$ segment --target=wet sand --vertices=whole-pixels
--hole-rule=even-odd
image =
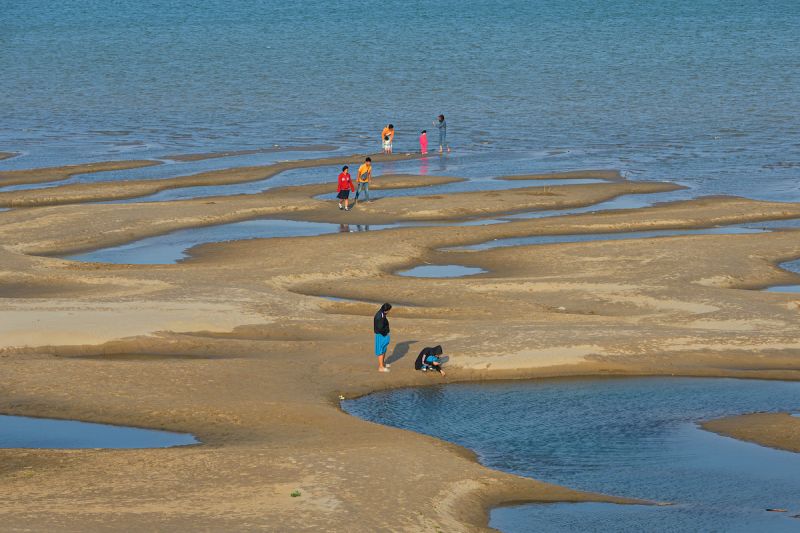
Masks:
[[[497,178],[509,181],[522,180],[539,180],[562,179],[603,179],[611,181],[622,181],[623,178],[620,172],[616,170],[579,170],[575,171],[569,171],[549,173],[504,176]]]
[[[587,205],[625,194],[675,190],[672,184],[626,182],[525,188],[508,191],[391,197],[391,187],[420,187],[455,179],[399,175],[376,179],[382,198],[346,213],[315,197],[333,189],[331,184],[279,188],[262,194],[140,204],[81,203],[59,186],[49,192],[69,204],[0,212],[0,361],[4,376],[0,397],[0,412],[150,427],[194,434],[205,444],[190,448],[120,451],[84,450],[62,451],[0,450],[0,486],[6,496],[0,518],[9,530],[210,529],[405,531],[485,531],[489,506],[530,501],[624,501],[610,496],[583,493],[487,469],[467,450],[429,437],[368,423],[342,413],[337,400],[391,387],[438,383],[442,379],[413,371],[415,352],[432,342],[444,344],[451,356],[447,382],[568,375],[698,375],[799,379],[800,345],[795,334],[800,301],[796,296],[745,289],[798,280],[776,264],[800,256],[798,230],[746,235],[709,235],[529,246],[457,253],[443,248],[517,236],[697,227],[800,216],[800,204],[751,201],[739,198],[708,198],[635,210],[594,213],[481,226],[436,225],[367,232],[209,244],[192,249],[190,259],[174,265],[117,265],[71,262],[51,256],[117,244],[178,229],[260,217],[370,224],[415,220],[457,221],[523,211]],[[372,353],[372,303],[330,301],[317,295],[375,302],[405,302],[392,311],[391,374],[378,374]],[[461,279],[401,277],[393,272],[424,264],[457,264],[482,268],[488,273]],[[119,184],[87,185],[79,201],[98,200]],[[234,170],[206,174],[203,185],[244,178]]]
[[[128,170],[158,165],[162,162],[149,160],[131,160],[129,161],[116,161],[91,163],[58,167],[52,167],[22,170],[0,171],[0,187],[13,185],[32,184],[63,181],[75,175],[113,171]]]
[[[11,158],[16,156],[19,154],[16,152],[0,152],[0,161],[3,160]]]
[[[161,179],[121,180],[82,183],[39,189],[0,192],[0,207],[31,207],[118,200],[147,196],[166,190],[187,187],[238,184],[266,179],[287,170],[346,164],[356,168],[364,159],[364,155],[343,156],[283,162],[266,165],[235,168]],[[149,166],[161,163],[152,161],[128,162],[134,166],[122,166],[118,163],[79,165],[71,167],[0,172],[0,185],[53,182],[66,179],[75,174]],[[373,163],[419,158],[419,154],[396,154],[392,155],[371,155]]]
[[[773,448],[800,453],[800,418],[787,413],[754,413],[744,415],[724,418],[705,422],[701,424],[702,428],[719,434]]]

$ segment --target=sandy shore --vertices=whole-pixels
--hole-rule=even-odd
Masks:
[[[140,195],[138,182],[91,184],[75,195],[74,186],[54,187],[48,192],[58,205],[0,212],[0,357],[4,378],[0,388],[0,412],[76,419],[192,432],[204,445],[169,450],[67,451],[0,450],[0,485],[5,496],[0,518],[8,530],[209,529],[404,531],[473,531],[486,529],[488,507],[522,501],[624,501],[610,496],[584,493],[486,469],[470,452],[432,438],[368,423],[341,413],[337,400],[385,388],[439,382],[439,378],[412,371],[415,351],[431,342],[443,343],[453,356],[447,381],[568,375],[629,374],[703,375],[799,379],[800,343],[795,335],[800,296],[743,289],[798,280],[775,265],[800,254],[797,230],[747,235],[706,235],[516,247],[477,251],[444,251],[449,247],[517,236],[703,227],[747,221],[800,217],[800,205],[729,198],[708,198],[636,210],[603,212],[481,226],[440,225],[296,238],[266,239],[204,245],[192,250],[192,258],[175,265],[120,265],[75,263],[51,256],[114,245],[179,229],[259,217],[374,224],[421,220],[445,222],[530,210],[588,205],[624,194],[675,190],[675,185],[617,180],[608,183],[427,196],[423,187],[458,179],[399,175],[375,180],[381,199],[344,214],[332,202],[314,199],[332,186],[283,187],[260,194],[141,204],[85,204],[131,186]],[[392,315],[391,374],[378,374],[371,354],[373,301],[398,303]],[[462,279],[427,279],[396,276],[397,270],[425,263],[476,265],[489,273]],[[218,184],[262,178],[275,167],[168,178],[176,183]],[[417,197],[391,197],[391,188],[421,187]],[[337,296],[362,302],[334,302],[318,296]]]
[[[719,434],[769,447],[795,452],[800,452],[800,418],[793,416],[789,413],[755,413],[738,416],[728,417],[701,423],[702,428]]]
[[[14,157],[18,155],[18,153],[14,152],[0,152],[0,161]]]

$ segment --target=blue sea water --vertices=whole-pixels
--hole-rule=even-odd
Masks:
[[[488,0],[300,2],[229,0],[180,0],[113,2],[101,0],[1,2],[0,37],[0,150],[23,152],[21,156],[0,162],[0,169],[36,167],[97,160],[158,157],[174,153],[256,148],[281,144],[332,143],[347,152],[378,149],[377,133],[387,121],[397,125],[396,149],[415,150],[417,134],[440,112],[447,115],[453,154],[469,169],[471,157],[492,159],[494,172],[503,173],[507,160],[532,171],[590,167],[619,168],[640,179],[668,179],[690,184],[699,194],[728,193],[783,200],[800,199],[800,90],[800,4],[795,0],[672,0],[631,2],[627,0]]]

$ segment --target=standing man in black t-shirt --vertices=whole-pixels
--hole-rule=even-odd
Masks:
[[[389,365],[385,363],[385,357],[390,341],[390,329],[387,314],[393,307],[388,303],[384,303],[377,312],[374,317],[375,349],[375,354],[378,358],[379,372],[389,372]]]

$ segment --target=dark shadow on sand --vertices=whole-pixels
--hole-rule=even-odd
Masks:
[[[396,343],[391,354],[386,358],[385,362],[390,364],[400,360],[407,355],[411,344],[418,342],[419,341],[413,340]]]

